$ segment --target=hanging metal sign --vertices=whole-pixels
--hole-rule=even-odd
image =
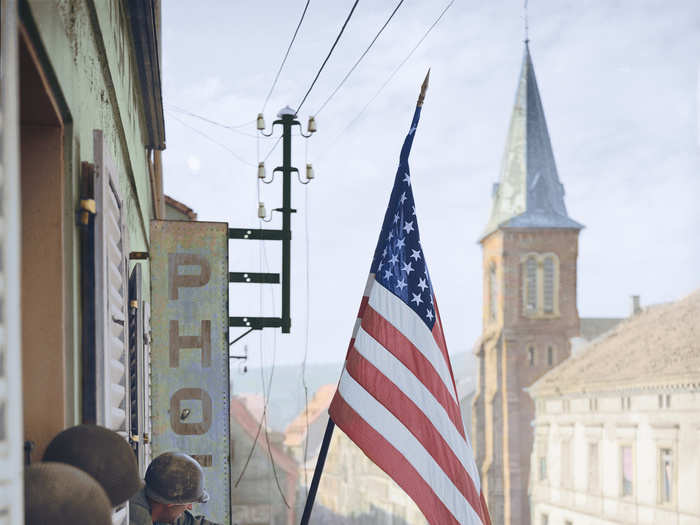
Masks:
[[[230,510],[229,413],[228,303],[228,226],[224,223],[173,221],[152,221],[150,233],[151,250],[152,338],[151,378],[152,452],[154,457],[166,451],[180,451],[195,457],[204,468],[206,489],[210,495],[209,502],[195,505],[194,514],[204,514],[211,521],[229,523]]]

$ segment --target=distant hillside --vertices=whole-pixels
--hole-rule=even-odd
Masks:
[[[286,427],[304,408],[304,394],[301,375],[301,365],[275,366],[268,412],[268,423],[275,431],[284,431]],[[325,364],[308,364],[306,370],[306,381],[308,388],[309,400],[317,389],[326,384],[337,383],[342,367],[342,363],[327,363]],[[236,367],[232,367],[231,376],[231,389],[232,395],[252,394],[262,395],[260,368],[249,368],[247,373],[242,374]],[[470,377],[475,378],[476,370],[475,360],[470,353],[461,352],[451,356],[455,377],[458,382],[463,378]],[[263,372],[266,379],[266,386],[271,371],[271,367],[264,367]]]

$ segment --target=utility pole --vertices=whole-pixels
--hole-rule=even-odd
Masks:
[[[264,121],[261,114],[258,118],[258,128],[264,136],[272,136],[275,124],[282,127],[282,142],[283,148],[282,165],[273,169],[272,177],[269,181],[265,179],[264,163],[259,163],[258,176],[265,184],[273,183],[275,173],[282,172],[282,207],[272,210],[282,214],[282,230],[254,228],[229,228],[229,239],[274,240],[282,240],[282,262],[281,283],[282,287],[281,308],[281,317],[229,317],[229,327],[241,327],[250,329],[229,344],[233,344],[253,330],[260,330],[264,328],[281,328],[282,333],[289,333],[291,329],[290,296],[291,260],[291,214],[297,211],[291,207],[291,192],[292,174],[296,172],[302,184],[308,184],[313,177],[313,171],[309,163],[306,168],[306,178],[303,182],[297,168],[292,165],[292,127],[299,126],[302,137],[307,138],[317,130],[312,116],[309,121],[308,134],[304,133],[293,109],[287,106],[278,112],[278,119],[273,122],[272,129],[269,134],[264,133]],[[257,283],[276,284],[280,283],[280,273],[230,272],[228,280],[232,283]]]

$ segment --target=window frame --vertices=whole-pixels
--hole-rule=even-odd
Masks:
[[[630,442],[620,442],[619,447],[618,461],[619,469],[619,495],[621,499],[632,499],[635,497],[636,465],[634,444]],[[629,447],[631,458],[631,466],[632,470],[630,484],[631,482],[631,490],[629,494],[625,494],[624,480],[624,449]]]
[[[657,466],[656,470],[657,476],[657,502],[660,506],[671,507],[676,504],[677,492],[677,463],[675,449],[670,443],[659,443],[656,448],[656,460]],[[664,499],[663,490],[663,458],[662,453],[667,450],[670,452],[671,466],[670,493],[670,498],[667,500]]]
[[[520,263],[521,267],[521,276],[522,316],[529,318],[560,318],[559,300],[560,292],[560,261],[558,255],[553,252],[529,252],[521,257]],[[552,261],[552,284],[551,311],[545,309],[545,304],[547,297],[545,293],[545,263],[548,259]],[[531,260],[535,262],[534,277],[531,278],[528,266]],[[534,287],[534,307],[531,307],[531,296]],[[534,279],[534,286],[531,280]]]

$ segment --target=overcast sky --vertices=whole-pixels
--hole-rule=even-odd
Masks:
[[[309,250],[310,362],[341,361],[344,357],[393,180],[400,150],[426,69],[432,67],[431,82],[411,156],[412,179],[423,245],[452,353],[470,349],[481,331],[482,275],[479,236],[489,217],[491,184],[497,181],[523,53],[523,2],[459,0],[361,118],[344,131],[440,13],[447,2],[406,0],[363,62],[317,118],[319,132],[308,142],[296,136],[293,146],[294,163],[302,170],[307,158],[318,176],[308,187],[293,183],[292,302],[292,335],[276,335],[277,363],[301,362],[304,352],[307,315],[306,246]],[[578,266],[578,306],[581,317],[622,317],[630,313],[630,294],[640,294],[644,305],[678,299],[700,286],[700,168],[699,153],[700,3],[695,0],[531,0],[529,8],[530,47],[569,216],[587,227],[581,232]],[[196,210],[200,220],[227,221],[231,227],[257,226],[256,139],[172,111],[173,105],[230,125],[253,121],[262,105],[306,1],[199,1],[195,10],[190,2],[170,0],[163,3],[163,72],[166,113],[165,192]],[[264,114],[268,127],[282,106],[297,106],[330,47],[353,2],[312,0],[298,37]],[[303,122],[316,111],[374,36],[397,2],[361,0],[335,52],[299,115]],[[264,267],[258,241],[231,241],[230,270],[257,271]],[[232,315],[259,315],[259,286],[231,285],[230,300]],[[262,294],[264,316],[279,312],[279,288],[267,285]],[[239,353],[247,343],[253,365],[260,362],[261,339],[253,334],[233,347]],[[268,210],[281,206],[281,183],[263,187],[263,198]],[[271,241],[265,249],[271,272],[281,270],[281,249]],[[273,330],[266,330],[262,341],[265,362],[272,360]],[[268,172],[281,162],[281,147],[267,161]],[[262,157],[270,150],[272,138],[259,141]],[[226,149],[183,125],[177,118],[208,135]],[[239,130],[254,136],[254,123]],[[280,227],[277,217],[265,227]]]

